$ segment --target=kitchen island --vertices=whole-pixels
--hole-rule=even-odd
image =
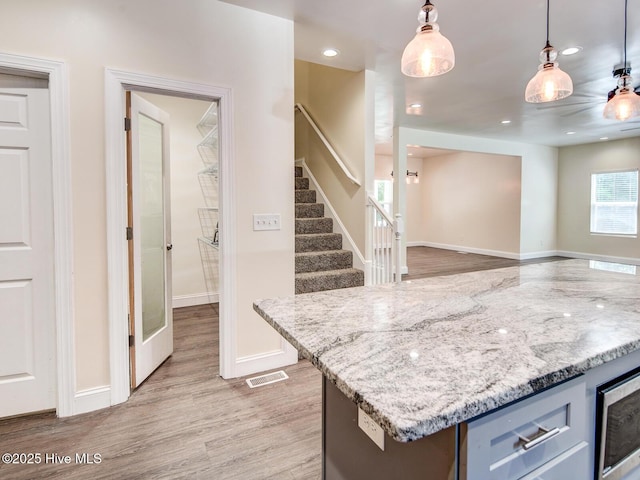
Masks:
[[[632,267],[618,266],[623,273],[607,271],[611,265],[583,260],[568,260],[440,277],[386,285],[345,289],[257,301],[253,308],[323,373],[323,470],[325,478],[389,478],[389,472],[409,468],[400,478],[522,478],[564,456],[574,459],[566,464],[593,473],[595,458],[595,386],[640,366],[640,280]],[[541,427],[543,420],[558,426]],[[384,432],[380,442],[377,426]],[[484,452],[484,442],[492,448]],[[373,441],[363,434],[368,431]]]

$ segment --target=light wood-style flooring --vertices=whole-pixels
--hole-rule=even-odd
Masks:
[[[290,379],[250,390],[243,379],[226,381],[218,377],[218,313],[217,304],[176,309],[174,315],[175,352],[150,378],[137,389],[127,403],[92,413],[61,419],[50,413],[0,420],[0,453],[42,453],[42,463],[38,465],[0,465],[0,480],[74,479],[154,479],[251,480],[270,479],[299,480],[318,479],[321,475],[321,374],[306,360],[285,369]],[[409,275],[402,278],[411,279],[516,265],[524,262],[480,255],[464,254],[424,247],[409,247],[408,252]],[[75,453],[100,454],[101,464],[75,465]],[[72,465],[44,464],[44,454],[71,455]],[[535,261],[559,260],[560,256]]]
[[[208,305],[174,310],[175,353],[137,389],[126,403],[96,412],[58,420],[54,414],[42,414],[0,421],[0,453],[42,453],[43,460],[40,465],[0,465],[0,479],[63,479],[68,480],[127,479],[163,479],[242,480],[265,479],[304,480],[321,478],[321,373],[306,360],[285,369],[290,379],[251,390],[243,379],[227,381],[218,377],[218,307]],[[76,453],[101,454],[101,464],[74,465]],[[72,456],[72,465],[44,464],[44,453]]]
[[[403,280],[411,280],[421,278],[493,269],[533,263],[539,263],[562,260],[567,258],[556,256],[526,260],[516,260],[492,256],[468,253],[462,253],[451,250],[447,250],[428,247],[407,247],[407,263],[409,274],[401,276]]]

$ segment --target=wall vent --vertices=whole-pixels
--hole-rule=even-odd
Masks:
[[[254,388],[273,383],[288,379],[289,378],[283,370],[247,379],[246,381],[250,388]]]

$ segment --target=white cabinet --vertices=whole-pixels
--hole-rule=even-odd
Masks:
[[[565,469],[576,470],[578,464],[587,465],[584,456],[588,450],[588,442],[585,424],[586,383],[581,376],[467,423],[461,454],[461,478],[468,480],[498,480],[564,478],[554,473]],[[587,478],[587,476],[578,476],[569,478]]]
[[[532,472],[519,479],[520,480],[547,480],[570,479],[589,479],[592,474],[589,469],[588,459],[589,457],[589,444],[586,442],[580,442],[579,444],[554,458]]]

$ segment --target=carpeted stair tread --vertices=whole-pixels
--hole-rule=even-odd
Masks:
[[[342,249],[342,235],[338,233],[319,233],[317,234],[301,234],[295,235],[295,253],[317,251],[338,250]]]
[[[296,275],[295,282],[295,288],[296,294],[315,292],[343,288],[355,287],[364,285],[364,271],[357,269],[356,268],[345,269],[317,272],[301,273]]]
[[[295,218],[295,234],[303,234],[326,233],[333,233],[333,221],[331,218],[323,217],[315,217],[313,218]]]
[[[295,190],[295,203],[313,204],[316,203],[316,190],[302,189],[304,190]]]
[[[353,267],[353,256],[351,251],[345,250],[329,250],[325,251],[302,252],[295,254],[295,274],[323,271],[349,269]]]
[[[295,206],[295,218],[316,218],[324,216],[324,205],[319,203],[312,204],[304,203],[296,203]]]
[[[295,293],[297,294],[360,286],[364,285],[364,274],[362,270],[353,268],[353,255],[351,251],[342,249],[342,234],[333,232],[333,220],[324,216],[324,204],[317,202],[316,191],[310,189],[309,179],[303,176],[303,168],[295,167]]]
[[[295,190],[304,190],[309,189],[309,178],[303,177],[296,177],[295,180]]]

